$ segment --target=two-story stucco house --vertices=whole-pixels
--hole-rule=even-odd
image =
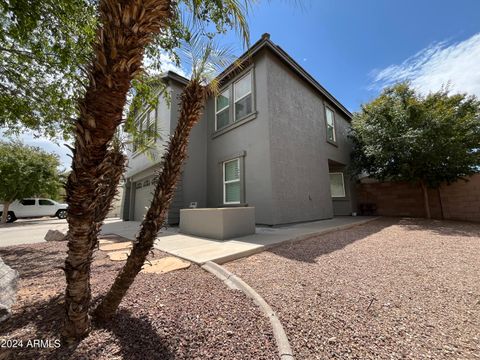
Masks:
[[[189,155],[168,218],[170,224],[179,223],[179,209],[189,207],[194,203],[198,207],[254,206],[257,224],[275,225],[331,218],[335,215],[350,215],[356,208],[352,183],[345,173],[345,168],[349,161],[351,146],[347,138],[351,117],[351,113],[284,51],[270,40],[266,33],[241,59],[248,63],[242,69],[228,67],[219,77],[221,89],[217,97],[208,99],[202,119],[192,132],[189,148]],[[126,176],[123,216],[124,220],[142,220],[151,199],[154,171],[158,169],[160,153],[153,159],[132,149],[129,154],[129,167]],[[169,71],[163,78],[171,99],[170,107],[162,96],[156,108],[146,110],[138,116],[138,126],[159,128],[165,140],[174,130],[177,122],[179,96],[187,79]]]

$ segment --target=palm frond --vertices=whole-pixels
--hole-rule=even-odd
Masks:
[[[216,76],[227,67],[233,63],[235,64],[236,57],[234,52],[234,48],[230,46],[221,46],[214,40],[198,34],[194,34],[189,40],[183,43],[179,50],[182,64],[191,70],[191,79],[208,86],[210,91],[214,91],[218,87],[218,83]]]
[[[250,44],[250,36],[247,16],[253,5],[259,0],[214,0],[210,1],[200,0],[183,0],[183,2],[187,7],[192,15],[192,19],[195,25],[202,23],[204,24],[207,17],[216,18],[218,24],[226,25],[235,29],[242,39],[245,47],[248,48]],[[214,6],[211,5],[215,2]]]

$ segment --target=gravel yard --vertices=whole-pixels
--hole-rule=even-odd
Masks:
[[[161,275],[151,274],[140,274],[124,300],[114,321],[104,328],[97,328],[74,349],[58,348],[41,349],[26,348],[26,342],[33,339],[54,340],[59,338],[63,314],[62,301],[65,284],[63,271],[56,267],[62,266],[65,257],[66,243],[43,243],[32,245],[1,248],[0,255],[5,262],[20,272],[21,278],[17,302],[13,309],[13,316],[0,328],[0,339],[22,339],[24,348],[11,350],[8,355],[11,359],[227,359],[277,359],[276,346],[268,319],[262,315],[256,305],[239,292],[230,290],[212,275],[192,264],[190,268]],[[103,252],[97,252],[93,263],[92,280],[93,297],[104,294],[123,262],[111,262]],[[6,349],[0,349],[0,360],[7,354]],[[163,257],[163,253],[155,250],[154,258]]]
[[[414,219],[389,219],[385,218],[357,227],[316,237],[294,244],[287,244],[259,254],[227,264],[226,268],[239,276],[251,286],[276,310],[285,329],[297,359],[480,359],[480,224]]]

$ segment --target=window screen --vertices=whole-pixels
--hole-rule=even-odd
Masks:
[[[335,127],[335,123],[334,114],[332,110],[328,108],[326,108],[326,121],[327,135],[327,139],[330,141],[335,142],[336,140]]]
[[[216,99],[216,113],[217,129],[220,129],[228,125],[230,121],[229,120],[229,104],[230,98],[229,91],[228,89],[219,95],[218,95]]]
[[[249,73],[234,84],[235,102],[235,121],[239,120],[244,117],[252,113],[252,75],[253,74]]]
[[[344,182],[343,173],[330,173],[330,182],[331,196],[334,197],[345,197],[345,189]]]
[[[240,175],[240,161],[237,157],[237,159],[231,160],[224,163],[224,180],[223,178],[224,186],[224,203],[228,204],[241,203],[241,191],[240,182],[241,184]]]

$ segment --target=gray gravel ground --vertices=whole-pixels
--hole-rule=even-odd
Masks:
[[[364,225],[291,244],[286,244],[272,250],[224,265],[252,286],[277,312],[287,333],[297,359],[480,359],[480,224],[416,219],[383,218]]]
[[[0,339],[14,339],[23,341],[23,347],[12,349],[0,348],[0,359],[89,359],[102,360],[133,359],[145,360],[156,359],[277,359],[276,346],[269,321],[254,303],[238,291],[230,290],[218,279],[194,265],[187,269],[161,275],[151,274],[139,274],[112,322],[103,328],[96,328],[75,348],[69,349],[62,347],[55,350],[53,341],[59,338],[63,313],[63,293],[65,286],[63,271],[59,269],[65,259],[66,243],[45,243],[33,245],[0,248],[0,255],[5,262],[20,272],[21,278],[17,304],[13,308],[13,317],[0,326]],[[93,263],[92,286],[94,298],[105,293],[123,262],[111,262],[103,252],[97,252]],[[28,340],[34,339],[51,340],[53,346],[49,348],[27,348]],[[166,255],[155,249],[154,257],[158,258]]]

